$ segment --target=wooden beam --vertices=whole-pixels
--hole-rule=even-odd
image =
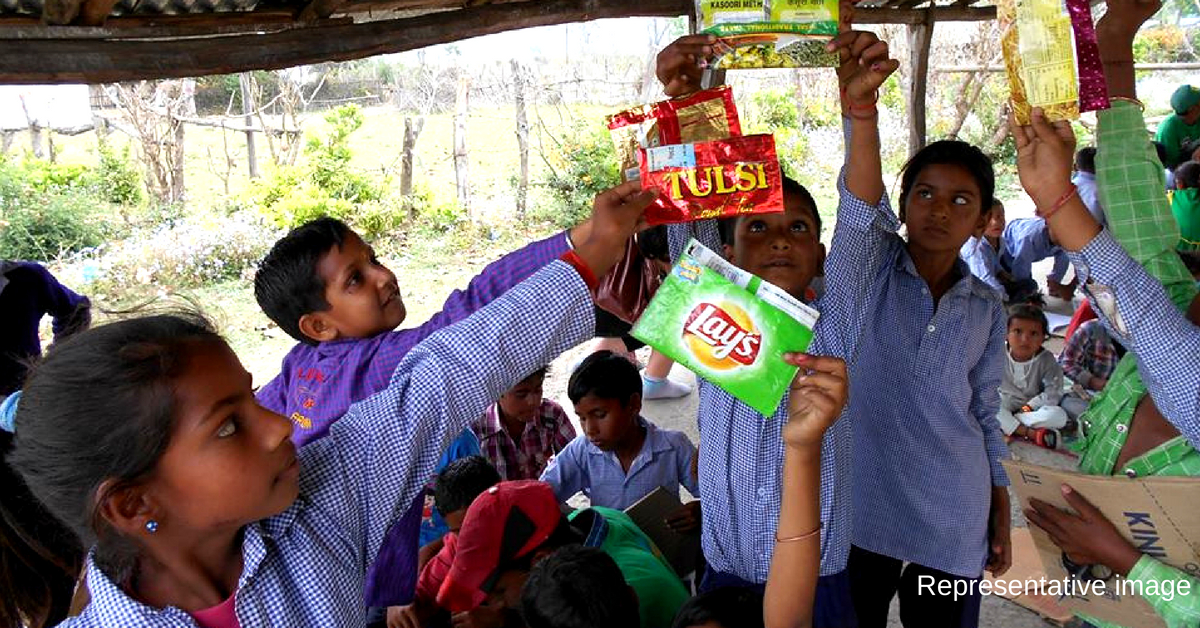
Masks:
[[[45,23],[53,25],[63,25],[71,23],[79,13],[82,0],[43,0],[41,18]]]
[[[327,26],[302,27],[270,33],[146,41],[136,40],[56,40],[46,39],[0,40],[0,83],[103,83],[155,78],[170,78],[234,73],[257,69],[276,69],[328,61],[342,61],[409,50],[514,29],[625,16],[675,16],[685,14],[692,4],[687,0],[549,0],[543,2],[484,6],[405,19]]]
[[[297,19],[302,22],[311,23],[329,17],[349,3],[349,0],[311,0],[300,12]]]
[[[76,22],[83,25],[92,26],[97,26],[102,25],[111,13],[118,0],[84,0],[80,10],[80,14]]]
[[[927,21],[921,24],[909,24],[908,29],[908,44],[910,53],[908,106],[909,122],[909,155],[912,156],[926,145],[926,100],[930,51],[935,21],[927,17]]]
[[[285,30],[316,26],[321,27],[354,24],[353,18],[347,17],[331,18],[315,24],[303,24],[295,21],[290,13],[285,16],[272,13],[258,17],[261,21],[242,18],[226,21],[207,17],[193,21],[183,19],[157,23],[138,18],[114,17],[106,21],[103,26],[46,26],[35,20],[30,20],[0,24],[0,40],[33,40],[166,39],[185,37],[203,37],[218,38],[222,36],[277,32]]]

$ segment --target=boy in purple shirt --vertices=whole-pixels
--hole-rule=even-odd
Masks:
[[[56,340],[76,331],[87,328],[90,323],[90,301],[61,285],[47,269],[36,263],[0,260],[0,399],[21,388],[27,369],[25,360],[41,355],[41,346],[38,329],[41,319],[48,314],[53,317],[53,331]]]
[[[465,289],[452,292],[440,312],[418,327],[396,331],[407,315],[396,275],[378,261],[373,249],[341,221],[325,217],[303,224],[278,241],[261,264],[255,276],[255,296],[261,308],[281,329],[300,342],[283,359],[281,373],[258,391],[257,400],[264,406],[294,421],[293,440],[299,447],[323,437],[351,405],[384,389],[399,362],[417,343],[442,328],[463,319],[484,306],[588,237],[590,220],[565,233],[533,243],[490,264]],[[419,498],[391,528],[367,578],[366,603],[376,608],[410,603],[415,585],[418,535],[424,500]]]

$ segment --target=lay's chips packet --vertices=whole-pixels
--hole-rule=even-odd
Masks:
[[[773,135],[748,135],[713,141],[661,146],[643,150],[640,160],[640,177],[643,189],[658,189],[660,196],[646,211],[646,218],[650,225],[686,222],[735,216],[742,214],[784,212],[781,171]]]
[[[632,335],[715,384],[768,418],[774,414],[798,370],[782,360],[783,353],[807,350],[819,314],[779,288],[733,265],[693,239],[632,330]]]
[[[716,35],[719,39],[713,65],[717,69],[836,67],[839,56],[824,49],[829,40],[838,34],[839,0],[696,0],[701,33]]]

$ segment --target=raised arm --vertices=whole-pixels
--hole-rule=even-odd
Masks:
[[[781,493],[782,497],[773,553],[764,596],[764,624],[766,628],[807,628],[812,625],[813,609],[820,559],[820,506],[819,502],[821,445],[825,433],[841,413],[847,398],[848,377],[845,362],[835,358],[790,354],[784,358],[801,369],[790,390],[788,420],[782,431],[785,446]]]
[[[510,387],[569,348],[586,341],[593,331],[591,289],[598,275],[608,271],[623,253],[625,241],[635,232],[653,195],[639,191],[635,182],[598,195],[590,236],[560,261],[553,262],[482,309],[458,323],[433,334],[412,349],[398,365],[386,390],[351,407],[345,418],[333,425],[328,438],[310,445],[315,455],[337,458],[337,472],[309,480],[313,503],[344,523],[350,534],[359,533],[365,547],[364,562],[374,559],[386,530],[425,486],[445,445]],[[530,324],[531,311],[539,312],[536,324]]]

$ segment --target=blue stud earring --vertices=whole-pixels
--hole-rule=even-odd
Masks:
[[[158,522],[154,520],[148,520],[145,525],[147,532],[151,533],[155,533],[159,526]]]

